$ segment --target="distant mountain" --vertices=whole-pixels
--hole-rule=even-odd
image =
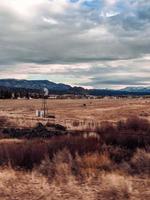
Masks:
[[[61,91],[66,91],[71,89],[72,87],[69,85],[58,83],[59,84],[52,82],[51,82],[47,80],[25,80],[9,79],[0,79],[0,85],[1,87],[14,88],[33,89],[31,90],[44,90],[42,89],[46,87],[48,90]]]
[[[134,93],[135,92],[139,92],[144,93],[142,92],[146,93],[144,92],[150,93],[150,87],[127,87],[123,89],[120,90],[126,92],[130,92]]]
[[[146,95],[150,95],[150,87],[127,87],[123,89],[119,90],[101,89],[89,89],[89,90],[82,87],[72,87],[69,85],[64,84],[60,83],[56,83],[46,80],[27,80],[7,79],[0,79],[0,88],[1,96],[2,96],[3,91],[8,92],[31,93],[41,94],[41,91],[43,91],[43,88],[47,88],[49,90],[49,94],[56,94],[60,95],[65,94],[84,95],[103,96],[124,96],[133,95],[133,96],[140,95],[138,96]]]

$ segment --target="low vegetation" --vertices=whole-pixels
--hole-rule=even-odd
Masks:
[[[150,124],[148,120],[136,117],[131,117],[133,118],[130,118],[125,121],[119,121],[115,126],[107,122],[102,125],[102,127],[98,128],[97,131],[103,141],[107,144],[115,145],[124,146],[130,149],[133,149],[139,147],[145,147],[149,145],[150,143]]]
[[[149,158],[150,152],[139,149],[133,155],[129,162],[116,163],[111,159],[107,153],[89,153],[82,155],[77,154],[73,157],[69,150],[65,149],[54,154],[53,158],[51,160],[47,155],[39,165],[35,165],[32,171],[16,170],[12,169],[12,165],[1,168],[0,175],[0,199],[6,200],[15,199],[24,199],[22,200],[31,199],[56,200],[60,199],[65,200],[67,199],[72,200],[82,199],[81,200],[89,199],[87,200],[111,200],[140,199],[149,200],[149,188],[150,184],[149,177]],[[141,160],[139,157],[139,150],[141,155],[147,155]],[[143,159],[145,164],[143,166]]]
[[[79,199],[84,200],[105,200],[142,199],[146,200],[149,199],[149,189],[150,183],[149,179],[150,175],[150,154],[149,141],[150,125],[148,121],[137,118],[133,118],[126,121],[119,122],[115,125],[108,123],[103,124],[101,127],[96,129],[97,137],[93,136],[85,137],[80,133],[79,135],[58,135],[45,139],[38,134],[38,138],[34,138],[19,137],[22,138],[19,142],[14,140],[14,142],[1,142],[0,147],[0,200],[15,199],[31,199],[56,200],[60,199],[64,200],[68,199],[73,200]],[[15,187],[13,187],[13,183],[15,183]],[[63,127],[58,127],[62,130]]]

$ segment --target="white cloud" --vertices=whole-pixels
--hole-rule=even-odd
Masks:
[[[4,0],[6,1],[0,0],[0,6],[6,9],[11,10],[17,15],[17,14],[23,17],[28,17],[36,14],[41,8],[45,9],[45,8],[51,13],[63,13],[65,9],[67,9],[72,5],[66,0],[59,0],[59,3],[58,0],[23,0]]]
[[[109,10],[111,11],[102,11],[101,14],[102,17],[107,17],[105,18],[109,17],[107,18],[112,17],[119,15],[121,13],[119,12],[113,11]]]
[[[88,6],[85,6],[85,0],[82,0],[72,3],[68,0],[5,0],[0,0],[0,47],[3,51],[0,51],[0,77],[23,77],[32,78],[39,77],[48,78],[54,80],[58,79],[59,73],[59,80],[70,82],[71,84],[78,83],[83,85],[94,77],[98,79],[97,75],[101,78],[102,69],[105,73],[102,75],[107,79],[107,72],[114,70],[114,75],[119,73],[123,79],[122,73],[126,74],[142,74],[141,79],[144,80],[144,73],[146,78],[149,73],[145,74],[148,69],[149,64],[150,46],[150,17],[149,12],[150,6],[150,2],[144,0],[136,1],[110,0],[100,1],[92,5],[95,2],[91,0],[88,1]],[[95,81],[95,86],[99,85]],[[95,65],[97,66],[95,74]],[[103,69],[106,65],[106,71]],[[88,71],[92,71],[90,75]]]
[[[106,0],[106,3],[110,5],[114,5],[117,1],[118,0]]]
[[[58,21],[54,20],[56,19],[43,17],[43,21],[50,24],[55,25],[59,24],[58,23]]]

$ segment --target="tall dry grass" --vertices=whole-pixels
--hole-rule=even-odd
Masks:
[[[52,160],[47,157],[44,159],[40,166],[36,166],[33,170],[29,172],[23,171],[15,171],[11,168],[4,168],[0,170],[0,200],[20,199],[27,200],[25,199],[36,200],[40,199],[45,200],[60,200],[58,199],[67,200],[79,200],[77,199],[86,200],[121,200],[130,199],[137,200],[142,199],[147,200],[149,199],[148,192],[150,184],[149,178],[146,173],[145,179],[129,174],[124,173],[123,169],[119,168],[113,167],[114,163],[109,159],[107,154],[99,154],[97,153],[80,156],[77,154],[74,158],[66,148],[64,150],[56,153]],[[136,156],[137,152],[133,157]]]
[[[40,200],[38,199],[47,200],[60,200],[58,199],[67,200],[65,199],[72,200],[77,200],[79,199],[84,200],[113,199],[130,199],[132,195],[132,181],[130,181],[128,177],[124,177],[117,174],[103,174],[95,181],[88,179],[83,183],[78,182],[73,176],[69,175],[66,182],[63,182],[62,175],[61,175],[54,181],[50,182],[47,178],[36,172],[29,173],[25,172],[14,172],[10,170],[6,169],[0,172],[0,200],[12,200],[17,199],[28,200],[26,199],[35,200]]]
[[[102,127],[97,131],[101,138],[89,137],[85,138],[81,136],[69,136],[55,137],[49,140],[38,139],[34,140],[25,140],[22,142],[0,143],[0,200],[14,200],[19,199],[40,200],[38,199],[47,200],[79,200],[122,200],[126,199],[137,200],[142,199],[147,200],[149,199],[150,173],[150,150],[145,140],[137,141],[149,134],[149,125],[146,121],[142,121],[143,126],[137,124],[141,122],[139,119],[135,122],[129,120],[126,122],[121,122],[116,126],[112,126],[108,124]],[[135,133],[139,135],[138,139],[135,137]]]

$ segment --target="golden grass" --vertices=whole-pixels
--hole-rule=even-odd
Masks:
[[[84,121],[88,127],[89,122],[95,121],[93,123],[99,123],[103,121],[108,121],[115,122],[122,119],[125,119],[132,116],[141,116],[145,118],[150,120],[150,100],[138,99],[111,99],[87,100],[85,99],[71,100],[48,100],[48,106],[49,112],[56,115],[56,121],[61,124],[67,125],[70,128],[76,128],[83,126]],[[35,116],[35,112],[37,109],[41,109],[42,102],[39,98],[38,100],[33,99],[31,100],[0,100],[0,106],[1,110],[0,112],[0,116],[6,116],[11,121],[15,124],[21,126],[34,126],[38,120]],[[78,122],[78,120],[83,122],[81,126]],[[86,103],[86,107],[82,106]],[[79,124],[78,126],[75,125]]]
[[[120,164],[115,164],[106,153],[89,153],[82,156],[76,155],[74,159],[66,149],[56,154],[52,160],[48,158],[44,159],[40,166],[36,166],[31,172],[23,171],[14,171],[11,167],[1,168],[0,171],[0,200],[64,200],[123,200],[127,199],[136,200],[149,200],[150,194],[150,175],[149,166],[150,160],[149,153],[139,149],[128,162],[123,162]],[[98,122],[109,120],[114,122],[134,115],[141,115],[141,113],[146,112],[145,118],[150,119],[150,100],[125,99],[121,99],[119,100],[49,100],[48,105],[50,112],[55,113],[57,120],[63,119],[63,124],[66,119],[83,120],[94,120]],[[13,119],[14,124],[20,125],[30,126],[34,125],[37,121],[32,119],[28,121],[26,118],[31,118],[35,116],[35,110],[40,108],[41,104],[41,100],[2,100],[0,104],[1,109],[0,116],[5,116],[9,119]],[[22,140],[16,140],[1,140],[0,144],[15,143],[25,142]],[[85,109],[82,104],[87,104]],[[115,156],[116,154],[114,149],[113,149]],[[120,156],[120,152],[116,155]]]
[[[31,172],[23,171],[18,171],[14,170],[10,167],[6,167],[0,168],[0,200],[46,200],[79,200],[77,199],[84,200],[137,200],[142,199],[147,200],[149,199],[150,191],[149,192],[150,183],[149,174],[143,172],[142,176],[129,174],[124,172],[123,164],[115,169],[107,154],[101,154],[95,153],[82,156],[77,155],[74,159],[66,148],[64,150],[57,153],[51,161],[47,156],[39,167],[37,165]],[[144,151],[138,150],[133,157],[134,161],[139,155],[143,155],[144,158],[150,155]],[[112,168],[109,171],[106,167]],[[149,165],[147,162],[147,166]],[[137,166],[139,167],[139,163]]]
[[[81,183],[76,180],[74,176],[70,175],[67,176],[67,180],[65,181],[59,176],[63,176],[60,173],[56,179],[50,182],[47,178],[35,171],[30,173],[24,172],[18,172],[7,168],[7,169],[0,170],[0,200],[21,200],[19,199],[26,200],[60,200],[58,199],[65,200],[111,200],[121,200],[130,199],[137,200],[141,199],[148,200],[148,188],[149,184],[148,179],[144,182],[145,186],[145,189],[139,186],[143,185],[143,180],[137,181],[136,178],[123,175],[120,175],[116,173],[109,173],[105,174],[105,173],[100,174],[96,180],[88,178],[84,183]]]
[[[112,166],[113,168],[113,164],[112,162],[107,154],[103,154],[94,153],[90,154],[87,154],[82,157],[82,159],[77,158],[78,160],[77,159],[78,164],[80,167],[80,173],[82,176],[91,177],[91,176],[96,177],[98,174],[100,170],[112,171],[111,170]]]

